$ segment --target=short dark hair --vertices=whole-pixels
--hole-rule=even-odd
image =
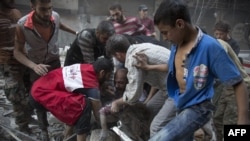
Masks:
[[[113,71],[114,67],[113,61],[110,59],[104,58],[100,58],[96,60],[93,64],[94,69],[96,73],[98,73],[102,70],[104,70],[106,73],[111,72]]]
[[[105,21],[101,21],[98,25],[96,29],[96,30],[102,34],[107,34],[111,36],[112,35],[115,33],[115,29],[113,23],[110,21],[109,21],[103,20]]]
[[[36,4],[37,1],[41,2],[42,3],[47,3],[51,2],[51,0],[30,0],[32,4]]]
[[[220,20],[220,21],[217,22],[214,26],[214,31],[217,30],[224,32],[228,32],[232,29],[231,28],[228,22]]]
[[[155,25],[159,25],[160,23],[172,26],[173,28],[175,25],[175,23],[177,19],[182,19],[187,22],[190,23],[191,23],[191,19],[188,7],[186,3],[181,0],[164,0],[160,5],[157,10],[154,16],[154,21]]]
[[[123,35],[119,34],[114,34],[116,35],[112,35],[108,40],[106,44],[106,54],[109,55],[113,55],[117,52],[121,52],[126,53],[130,45],[131,45],[127,38]]]
[[[116,3],[112,4],[109,8],[109,10],[113,10],[117,9],[121,11],[122,11],[122,7],[119,3]]]

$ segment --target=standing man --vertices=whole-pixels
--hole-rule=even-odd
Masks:
[[[13,109],[15,113],[15,123],[19,126],[19,130],[28,133],[32,133],[28,125],[31,120],[32,109],[28,102],[28,94],[24,86],[23,79],[23,75],[25,67],[16,60],[13,55],[15,34],[15,25],[21,17],[21,12],[14,7],[14,1],[6,0],[1,0],[0,3],[0,59],[0,78],[4,80],[4,84],[1,87],[1,89],[4,89],[4,92],[7,98],[11,103],[13,105]]]
[[[110,20],[113,21],[114,26],[115,28],[116,34],[120,34],[135,35],[139,35],[144,34],[142,35],[152,36],[152,34],[140,21],[137,17],[126,17],[123,13],[122,6],[119,4],[114,4],[109,8],[110,18],[111,16]]]
[[[156,36],[154,25],[154,23],[152,19],[148,17],[148,7],[145,5],[143,4],[139,6],[138,9],[139,14],[139,18],[141,22],[152,34],[152,36]]]
[[[212,37],[203,33],[200,29],[192,24],[188,6],[180,0],[168,0],[161,3],[155,14],[154,19],[155,24],[166,40],[170,41],[173,43],[170,56],[168,63],[168,67],[167,88],[169,96],[174,99],[175,105],[179,113],[149,140],[152,141],[188,140],[193,140],[194,132],[201,127],[211,119],[214,108],[211,102],[214,93],[213,89],[214,79],[218,77],[225,85],[234,87],[238,109],[238,119],[237,124],[249,124],[248,113],[248,94],[246,86],[238,69],[218,42]]]
[[[105,44],[109,37],[115,33],[115,30],[113,25],[112,22],[108,21],[101,21],[98,25],[96,29],[84,29],[78,33],[77,37],[76,38],[71,46],[67,52],[66,58],[65,59],[64,66],[71,65],[77,63],[92,63],[97,60],[98,57],[102,56],[106,57]]]
[[[237,56],[238,56],[240,51],[240,47],[237,42],[238,41],[236,41],[231,37],[230,32],[231,28],[229,24],[227,22],[221,21],[219,21],[215,24],[214,29],[214,34],[215,38],[223,40],[227,42],[232,48]]]
[[[30,85],[32,85],[35,80],[42,76],[46,74],[51,70],[61,67],[59,56],[58,37],[59,29],[69,32],[76,35],[76,32],[60,22],[60,18],[59,14],[52,9],[52,4],[51,0],[31,0],[32,11],[28,14],[23,17],[18,21],[18,25],[16,29],[16,34],[14,54],[15,58],[21,63],[30,68],[29,72],[30,78]],[[43,119],[48,115],[44,112],[37,110],[37,116],[41,118],[38,119]],[[47,121],[39,121],[40,126],[45,125],[45,127],[41,127],[42,130],[47,131],[48,123],[41,123]],[[43,138],[48,138],[47,136],[43,136]]]

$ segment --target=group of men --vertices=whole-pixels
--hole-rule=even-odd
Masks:
[[[4,0],[0,2],[1,6],[1,47],[1,78],[5,80],[5,84],[3,88],[7,99],[12,103],[15,116],[15,121],[21,131],[28,133],[32,133],[29,127],[29,123],[34,119],[31,117],[33,113],[33,108],[29,103],[29,95],[30,89],[34,81],[38,79],[41,76],[45,75],[50,70],[61,67],[59,56],[58,37],[59,29],[66,31],[75,35],[76,32],[61,22],[59,14],[52,10],[52,4],[50,0],[30,0],[32,11],[23,17],[20,11],[15,8],[13,0]],[[39,120],[39,125],[44,132],[47,132],[48,123],[42,123],[43,120]],[[48,115],[46,113],[37,109],[36,113],[39,119],[40,119]],[[45,133],[44,138],[48,138]],[[42,125],[46,125],[43,128]]]
[[[83,29],[78,33],[60,22],[60,16],[52,8],[51,0],[31,0],[32,12],[22,17],[19,11],[13,8],[13,1],[2,0],[1,5],[0,34],[11,34],[8,38],[1,39],[1,73],[6,77],[5,94],[12,103],[16,116],[16,124],[24,131],[30,132],[28,126],[33,110],[31,106],[35,107],[41,133],[41,140],[49,141],[47,116],[46,111],[50,112],[57,118],[73,129],[77,136],[77,141],[85,141],[87,136],[91,129],[90,123],[92,111],[96,121],[100,122],[99,111],[106,101],[102,101],[103,94],[110,93],[111,99],[109,112],[116,113],[126,105],[134,105],[139,102],[144,92],[145,84],[150,86],[147,97],[144,103],[150,112],[150,135],[147,140],[154,141],[186,140],[191,141],[194,137],[194,132],[211,120],[214,112],[219,112],[215,109],[212,99],[214,95],[214,83],[218,81],[225,84],[222,95],[227,92],[234,96],[234,102],[237,106],[237,117],[234,123],[241,124],[249,124],[248,109],[248,93],[246,83],[250,80],[242,68],[237,57],[239,50],[238,46],[229,45],[221,40],[230,40],[235,43],[227,33],[226,38],[218,41],[209,35],[204,33],[200,28],[192,23],[187,4],[179,0],[166,0],[159,5],[154,16],[154,23],[164,38],[172,43],[171,50],[166,47],[164,43],[155,39],[155,30],[147,28],[137,17],[128,17],[124,15],[120,3],[110,6],[109,11],[111,18],[101,21],[95,29]],[[66,55],[64,67],[61,67],[57,42],[59,29],[75,34],[76,38],[72,44]],[[121,67],[127,73],[122,73],[122,79],[118,77],[119,72],[115,73],[114,86],[112,83],[114,70],[121,71]],[[24,85],[23,73],[29,69],[29,78],[28,85]],[[214,37],[219,38],[221,27],[217,23]],[[140,5],[138,11],[143,12],[148,10],[145,5]],[[217,126],[220,126],[217,130],[221,128],[220,120]],[[119,66],[113,63],[118,60]],[[110,87],[116,90],[110,92]]]

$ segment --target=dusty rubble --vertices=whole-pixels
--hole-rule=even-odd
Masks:
[[[0,140],[3,141],[36,141],[40,140],[39,137],[40,130],[36,122],[33,123],[29,125],[32,130],[32,134],[28,134],[20,131],[17,129],[17,125],[15,123],[14,116],[14,112],[13,112],[11,103],[7,100],[4,94],[3,90],[0,90],[0,136]],[[50,140],[53,141],[61,141],[63,136],[62,136],[64,128],[64,125],[56,119],[49,113],[48,114],[49,124],[50,124],[49,128]],[[33,118],[36,119],[36,115],[33,115]]]

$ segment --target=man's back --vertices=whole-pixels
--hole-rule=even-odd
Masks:
[[[139,99],[140,95],[137,95],[142,93],[142,85],[146,82],[152,86],[153,86],[161,90],[166,91],[166,78],[167,74],[166,72],[150,71],[146,71],[139,69],[134,66],[137,62],[137,60],[133,56],[137,53],[144,53],[148,58],[149,64],[167,64],[170,55],[170,51],[164,47],[152,44],[153,43],[144,43],[140,44],[135,44],[130,46],[126,54],[126,57],[125,66],[128,70],[128,74],[127,75],[129,82],[126,87],[126,92],[125,90],[124,96],[129,98],[127,98],[129,102],[136,102],[133,100],[135,100]]]
[[[67,52],[67,53],[64,65],[65,66],[71,65],[77,63],[90,63],[94,62],[97,58],[98,57],[103,53],[101,45],[98,41],[95,34],[95,29],[84,29],[80,32],[79,32],[76,38],[71,45],[70,49]]]

